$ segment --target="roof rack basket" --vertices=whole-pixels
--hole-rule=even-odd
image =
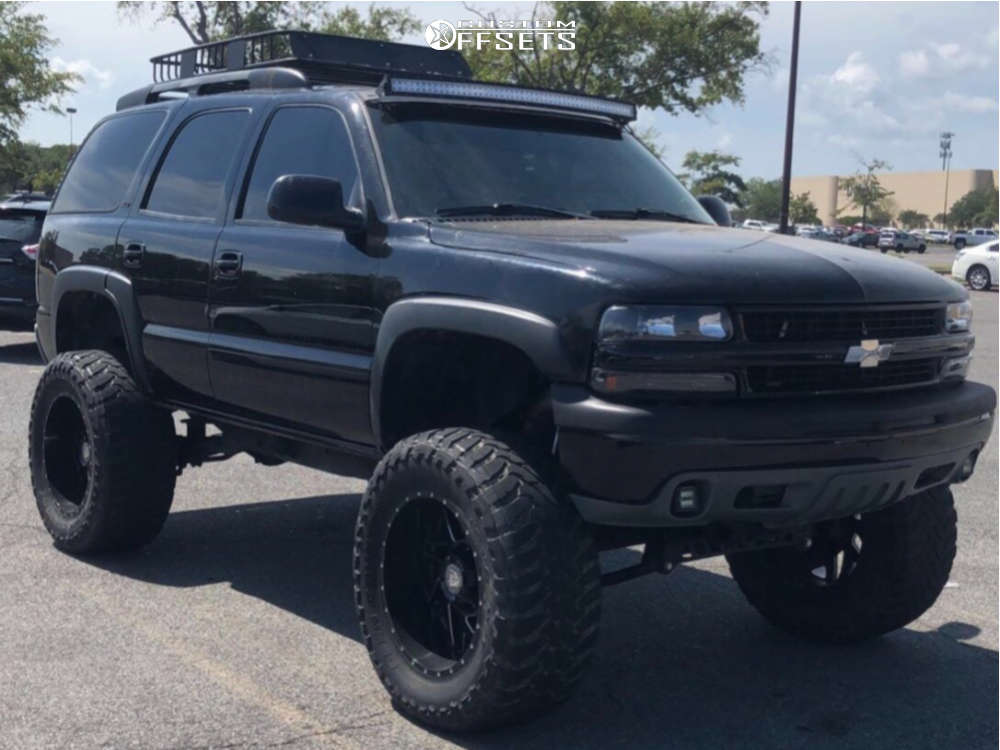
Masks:
[[[160,83],[217,73],[273,67],[284,67],[300,70],[311,83],[336,83],[377,84],[386,73],[405,73],[422,76],[464,80],[471,78],[471,69],[458,51],[437,51],[429,47],[308,32],[275,30],[200,45],[152,57],[154,81]]]

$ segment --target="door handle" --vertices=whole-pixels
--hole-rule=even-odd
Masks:
[[[145,249],[144,244],[132,242],[127,244],[123,251],[122,259],[122,263],[124,267],[133,269],[141,267]]]
[[[216,277],[227,279],[235,278],[240,274],[243,258],[241,253],[233,251],[225,251],[220,253],[215,262]]]

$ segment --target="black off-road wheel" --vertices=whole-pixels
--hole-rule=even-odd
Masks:
[[[379,463],[364,495],[356,526],[354,565],[356,600],[362,633],[374,666],[398,710],[421,723],[451,731],[483,729],[526,720],[565,700],[579,681],[596,643],[600,612],[600,575],[594,542],[575,510],[552,493],[528,464],[504,442],[475,430],[455,427],[418,434],[397,444]]]
[[[919,617],[935,602],[948,579],[956,550],[956,514],[950,489],[939,486],[876,512],[820,524],[808,549],[781,548],[727,555],[731,573],[750,603],[775,626],[801,637],[824,642],[845,643],[862,641],[899,629]]]
[[[176,441],[171,414],[154,406],[143,396],[121,363],[109,353],[93,350],[61,353],[48,364],[37,386],[32,407],[29,432],[29,458],[33,488],[41,518],[58,548],[78,555],[121,551],[147,544],[160,531],[170,509],[176,478]]]

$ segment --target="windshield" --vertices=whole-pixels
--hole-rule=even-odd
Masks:
[[[588,217],[594,212],[616,218],[657,218],[713,223],[711,218],[662,163],[632,136],[609,124],[567,120],[483,110],[433,107],[414,104],[372,110],[372,119],[398,215],[406,217],[426,217],[464,207],[504,205],[508,214],[515,212],[514,206],[531,207],[530,215],[537,215],[540,207]]]
[[[40,235],[43,217],[33,212],[0,210],[0,240],[16,241],[24,243],[31,243],[36,241]]]

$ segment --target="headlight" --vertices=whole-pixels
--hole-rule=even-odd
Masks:
[[[946,330],[950,332],[963,332],[970,331],[973,314],[972,304],[967,300],[962,302],[949,304],[946,311]]]
[[[607,309],[602,316],[598,331],[598,337],[601,342],[620,340],[655,340],[689,342],[715,342],[728,340],[732,337],[733,329],[729,314],[724,308],[701,306],[614,306]]]

